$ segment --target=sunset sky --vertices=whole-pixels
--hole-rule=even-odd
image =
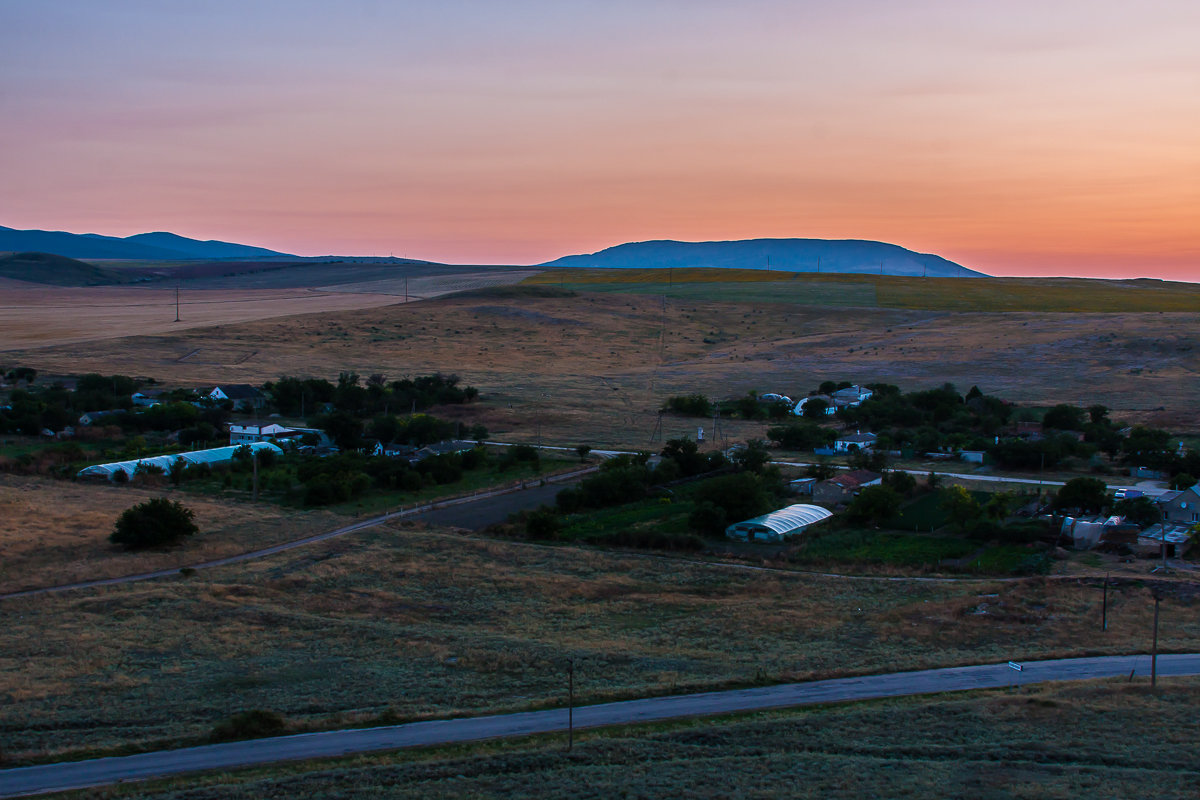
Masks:
[[[995,275],[1041,274],[1200,279],[1200,4],[1192,0],[1006,0],[842,0],[448,0],[416,2],[373,0],[0,0],[0,225],[123,235],[155,230],[242,242],[302,254],[387,254],[461,263],[533,263],[635,240],[800,237],[876,239],[939,255]]]

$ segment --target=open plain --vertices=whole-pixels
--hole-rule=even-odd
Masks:
[[[1154,608],[1146,582],[1123,577],[1111,588],[1108,632],[1100,632],[1101,583],[1094,577],[940,581],[880,576],[855,580],[666,557],[492,540],[405,522],[254,561],[159,581],[8,600],[0,666],[0,735],[4,757],[15,763],[205,741],[214,726],[248,708],[281,713],[288,731],[560,705],[567,658],[579,665],[579,702],[719,687],[1020,658],[1145,651]],[[950,308],[939,283],[913,301],[909,283],[812,281],[806,301],[780,293],[775,281],[741,281],[722,291],[705,276],[674,275],[666,288],[627,280],[625,287],[529,277],[528,272],[478,270],[424,277],[426,298],[405,304],[388,278],[320,287],[194,288],[187,295],[213,298],[212,317],[187,327],[173,323],[173,292],[135,288],[42,290],[45,306],[4,309],[4,363],[36,367],[43,379],[89,372],[150,376],[169,387],[379,373],[391,380],[437,372],[454,373],[482,392],[477,403],[436,408],[439,416],[487,426],[493,439],[647,449],[708,422],[659,414],[666,397],[694,392],[729,398],[753,390],[805,394],[826,379],[894,383],[909,391],[954,382],[1031,406],[1104,403],[1115,418],[1195,432],[1194,398],[1200,393],[1200,308],[1158,294],[1134,310],[1110,309],[1107,283],[1066,311],[1022,288],[996,307],[975,299]],[[79,576],[126,574],[254,547],[337,525],[331,512],[298,514],[226,498],[190,496],[205,534],[176,550],[128,557],[101,540],[117,512],[155,490],[7,478],[0,485],[5,588],[61,583]],[[233,791],[326,791],[347,781],[371,783],[414,769],[435,772],[481,753],[477,777],[438,788],[502,795],[514,788],[488,776],[550,757],[535,743],[415,757],[379,755],[345,768],[255,773]],[[1200,650],[1199,597],[1187,579],[1165,585],[1161,649]],[[1090,755],[1084,764],[1022,769],[1020,779],[1065,792],[1106,780],[1130,781],[1130,755],[1103,767]],[[648,734],[595,734],[592,771],[604,786],[621,787],[608,746],[636,754],[691,728],[683,725]],[[930,782],[978,769],[978,757],[951,763],[932,732],[918,767],[904,773],[915,797]],[[858,755],[818,747],[804,763],[825,774],[847,758],[862,768],[899,769],[899,751],[878,748]],[[881,707],[922,717],[948,707],[972,719],[1007,701],[988,697],[960,703],[905,701]],[[102,305],[93,315],[47,311],[58,291]],[[723,420],[721,444],[764,434],[765,422]],[[1127,691],[1103,701],[1117,713],[1134,713],[1162,700]],[[748,733],[744,723],[715,723],[701,733],[718,743]],[[777,725],[756,735],[765,754],[792,747]],[[1012,731],[1028,736],[1021,714],[1040,713],[1040,699],[1011,712]],[[962,728],[962,741],[976,742],[996,731],[977,720]],[[1085,716],[1082,703],[1048,689],[1038,696]],[[883,718],[888,712],[868,708],[835,711],[838,720]],[[704,769],[720,770],[721,759],[695,752]],[[900,288],[911,294],[903,305],[886,300]],[[777,768],[783,755],[765,755],[762,768]],[[1194,778],[1186,769],[1173,774],[1180,788]],[[554,769],[544,780],[576,785]]]
[[[666,397],[697,392],[721,398],[752,390],[805,394],[825,379],[895,383],[906,391],[952,383],[1027,404],[1103,403],[1119,418],[1195,432],[1194,398],[1200,394],[1200,299],[1164,303],[1175,311],[941,310],[948,289],[931,281],[923,308],[893,308],[719,299],[708,276],[700,276],[697,299],[657,295],[574,290],[546,284],[480,288],[414,303],[376,304],[383,295],[344,294],[369,308],[294,315],[177,330],[171,328],[172,307],[134,312],[163,318],[131,335],[112,309],[110,323],[85,336],[81,323],[46,321],[18,308],[24,340],[33,340],[39,327],[67,324],[89,341],[24,350],[9,344],[6,362],[35,364],[47,374],[93,372],[146,375],[171,384],[198,386],[224,381],[260,382],[284,375],[334,377],[343,371],[399,377],[436,371],[458,374],[483,391],[482,403],[460,411],[496,434],[532,441],[540,435],[560,443],[642,447],[650,445]],[[1079,307],[1106,303],[1112,289],[1106,282],[1074,281]],[[730,422],[722,432],[732,441],[762,435],[762,424]],[[695,421],[666,418],[663,434],[695,436]],[[1024,290],[1029,308],[1043,308],[1031,291]],[[879,278],[881,286],[921,279]],[[1091,301],[1085,290],[1091,282],[1097,294]],[[254,302],[238,312],[254,313]]]
[[[179,281],[179,321],[175,321],[177,289],[172,281],[133,286],[53,287],[0,278],[0,351],[72,344],[143,334],[163,333],[293,315],[353,310],[429,298],[456,291],[516,282],[533,273],[506,268],[345,265],[306,266],[252,273],[197,277]]]

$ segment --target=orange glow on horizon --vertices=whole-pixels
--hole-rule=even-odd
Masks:
[[[0,226],[126,235],[154,230],[247,243],[304,255],[394,255],[459,263],[533,263],[645,239],[715,240],[774,237],[875,239],[942,256],[990,274],[1055,274],[1200,280],[1200,90],[1200,7],[1184,0],[1150,0],[1138,7],[1067,0],[1052,5],[1016,0],[1002,9],[936,0],[904,5],[749,0],[738,6],[677,0],[580,5],[526,0],[492,6],[453,0],[437,7],[349,2],[341,12],[297,8],[280,0],[245,5],[217,0],[198,10],[115,1],[103,9],[81,6],[68,25],[35,3],[6,11],[17,37],[0,57],[0,108],[10,123],[0,128]]]

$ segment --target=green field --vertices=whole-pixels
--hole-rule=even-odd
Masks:
[[[1171,678],[1157,693],[1118,681],[1050,685],[958,695],[902,699],[577,733],[573,752],[566,754],[564,736],[553,736],[393,753],[297,765],[282,764],[224,775],[194,777],[108,790],[105,796],[173,800],[280,797],[371,798],[666,797],[789,797],[855,800],[866,798],[1107,798],[1194,798],[1200,790],[1200,767],[1189,732],[1200,700],[1200,681]]]
[[[897,517],[888,523],[888,527],[900,531],[933,531],[946,525],[948,521],[948,515],[941,507],[941,496],[936,492],[930,492],[919,497],[905,506]],[[991,498],[992,492],[973,491],[969,493],[980,503],[984,504]]]
[[[551,270],[524,280],[527,285],[552,285],[574,291],[659,295],[680,299],[760,303],[779,303],[979,312],[1200,312],[1200,285],[1144,279],[1118,280],[1067,278],[927,278],[862,274],[787,273],[749,270],[689,268],[685,269],[595,269]]]
[[[720,301],[744,303],[788,303],[801,305],[877,307],[875,286],[867,283],[819,283],[800,280],[775,282],[702,282],[667,285],[660,283],[564,283],[564,288],[577,291],[599,291],[615,293],[659,296],[663,295],[676,299],[703,301]]]

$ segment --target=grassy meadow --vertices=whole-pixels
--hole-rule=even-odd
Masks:
[[[1200,312],[1200,285],[1147,279],[1121,280],[1058,278],[931,278],[861,274],[827,274],[774,272],[758,270],[683,268],[679,269],[553,269],[525,279],[525,285],[551,285],[570,290],[665,296],[678,299],[758,303],[783,303],[805,305],[831,305],[970,312]]]
[[[563,703],[565,659],[575,658],[580,702],[759,683],[1068,654],[1146,651],[1153,604],[1143,583],[1125,581],[1110,590],[1109,631],[1099,632],[1101,594],[1098,581],[1056,580],[938,582],[831,578],[654,556],[498,541],[438,532],[409,523],[367,531],[257,561],[166,580],[4,601],[6,624],[0,656],[0,747],[10,761],[203,741],[217,723],[246,708],[283,713],[291,730],[528,708]],[[1186,584],[1172,584],[1162,610],[1160,645],[1164,650],[1193,651],[1200,647],[1196,592]]]
[[[804,395],[825,379],[896,383],[906,390],[939,386],[948,381],[1023,403],[1048,406],[1058,402],[1107,404],[1117,418],[1186,432],[1200,430],[1191,402],[1200,391],[1200,313],[971,313],[859,307],[850,313],[843,307],[688,300],[635,294],[573,293],[547,285],[476,291],[422,302],[335,313],[306,315],[8,353],[7,363],[36,365],[46,375],[90,372],[152,376],[168,385],[201,386],[223,381],[259,383],[286,375],[336,377],[340,372],[381,373],[391,379],[439,371],[456,373],[483,393],[479,403],[446,411],[442,416],[485,425],[494,439],[551,443],[652,449],[661,406],[670,395],[700,393],[721,399],[754,390]],[[730,442],[765,436],[765,423],[726,421],[723,433]],[[706,421],[664,415],[661,438],[691,435]]]
[[[911,798],[1125,798],[1193,798],[1200,790],[1200,774],[1191,737],[1194,710],[1200,702],[1200,684],[1194,679],[1168,679],[1157,694],[1119,681],[1054,684],[1019,689],[880,701],[625,728],[578,732],[572,753],[566,753],[563,736],[549,736],[251,769],[230,774],[195,776],[107,790],[106,797],[172,800],[278,797],[503,798],[538,796],[592,798],[629,797],[788,797],[857,800],[866,797]]]
[[[230,555],[318,533],[345,523],[345,519],[327,511],[285,509],[266,503],[252,503],[247,496],[199,496],[169,487],[118,486],[105,483],[82,483],[0,474],[0,594],[23,590],[171,568]],[[125,509],[159,495],[178,500],[194,511],[201,533],[176,547],[130,553],[107,541],[117,518]]]

